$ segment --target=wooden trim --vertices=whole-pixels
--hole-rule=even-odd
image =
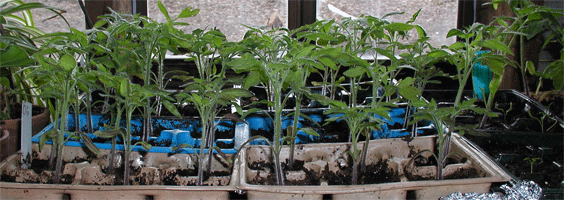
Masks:
[[[308,24],[314,23],[316,20],[316,8],[317,0],[288,0],[288,29],[292,30]]]
[[[133,0],[84,0],[86,12],[88,16],[94,25],[98,20],[98,16],[99,16],[111,13],[108,8],[110,8],[116,11],[131,13],[133,8]],[[136,4],[136,9],[135,13],[145,16],[147,16],[147,0],[135,0]],[[92,27],[86,27],[88,29]]]

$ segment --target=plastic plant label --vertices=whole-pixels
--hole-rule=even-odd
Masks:
[[[21,125],[21,150],[22,154],[21,158],[22,168],[24,169],[28,169],[31,165],[32,153],[31,149],[32,123],[32,104],[26,101],[22,102]]]

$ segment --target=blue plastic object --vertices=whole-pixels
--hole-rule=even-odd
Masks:
[[[305,126],[311,127],[318,132],[320,136],[307,135],[303,130],[297,131],[295,142],[297,144],[302,144],[315,143],[323,140],[321,139],[330,139],[331,135],[325,135],[324,133],[326,127],[319,127],[324,125],[326,119],[343,114],[337,114],[329,115],[323,114],[323,108],[318,110],[301,112],[303,113],[316,123],[309,122],[311,121],[300,116],[299,118],[297,127],[301,128]],[[397,108],[392,108],[388,115],[392,119],[390,120],[379,116],[375,116],[383,120],[383,124],[380,125],[381,129],[380,131],[372,131],[371,139],[396,138],[402,137],[410,135],[410,131],[404,129],[406,113],[406,107],[399,107]],[[245,121],[250,125],[250,136],[263,135],[272,141],[273,133],[273,123],[270,117],[263,114],[259,115],[253,115],[246,118]],[[416,131],[419,135],[431,133],[434,128],[431,123],[420,122],[421,127],[418,127]],[[287,126],[293,126],[293,116],[289,115],[282,119],[282,130],[286,130]],[[347,128],[340,118],[338,121],[332,123],[342,123],[332,126],[335,128],[346,130]],[[267,142],[261,139],[257,139],[249,143],[255,145],[261,144],[262,145],[268,144]]]
[[[475,97],[482,100],[489,95],[490,91],[489,90],[489,85],[493,77],[493,73],[490,68],[486,65],[482,65],[481,61],[479,61],[474,65],[473,69],[472,73],[473,73],[472,77],[473,87]],[[476,52],[476,57],[480,57],[483,53],[488,53],[491,51],[480,51]]]
[[[193,138],[192,135],[196,132],[201,132],[200,120],[190,119],[186,120],[174,119],[152,119],[153,130],[160,132],[157,137],[149,137],[149,143],[153,145],[149,152],[164,153],[197,153],[199,150],[200,138]],[[103,124],[110,124],[110,118],[100,115],[92,115],[93,130],[104,130]],[[91,133],[86,133],[94,142],[97,147],[101,149],[111,149],[111,140],[100,138]],[[229,131],[236,128],[232,121],[222,121],[216,125],[216,131]],[[140,132],[142,125],[142,121],[139,117],[132,119],[132,133]],[[32,138],[32,142],[39,142],[41,135],[53,129],[55,123],[51,123],[40,132]],[[230,138],[217,138],[215,143],[217,147],[219,141],[225,145],[234,145],[235,137]],[[86,114],[79,114],[79,126],[82,132],[86,132]],[[65,144],[67,146],[74,146],[85,147],[84,143],[70,138]],[[68,121],[68,126],[74,128],[76,124],[73,114],[69,114]],[[124,150],[124,146],[120,137],[117,140],[116,150]],[[234,148],[222,148],[222,152],[230,154],[234,154],[237,150]],[[179,149],[173,152],[171,148],[182,144],[188,144],[190,147]],[[131,150],[136,151],[147,151],[140,146],[136,146]],[[139,141],[140,137],[136,136],[132,136],[132,141]],[[52,144],[52,141],[47,141],[47,144]],[[125,121],[121,121],[123,127]]]

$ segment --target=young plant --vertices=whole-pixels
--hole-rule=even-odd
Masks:
[[[347,151],[353,160],[353,170],[351,180],[351,184],[357,184],[358,182],[359,169],[363,168],[362,157],[365,157],[368,146],[366,142],[362,150],[358,148],[358,143],[361,135],[369,140],[372,130],[379,130],[382,120],[367,113],[371,113],[371,109],[364,107],[351,107],[342,101],[330,100],[328,103],[331,108],[324,113],[334,116],[326,120],[326,123],[328,123],[340,120],[345,120],[349,128],[351,139],[350,139],[352,147]]]
[[[477,99],[475,98],[465,101],[454,107],[440,107],[433,98],[429,102],[416,97],[411,99],[411,104],[415,107],[421,107],[413,116],[413,120],[409,124],[413,124],[423,120],[428,120],[433,122],[437,131],[437,151],[431,150],[423,150],[414,155],[406,166],[406,172],[408,167],[410,167],[413,161],[424,153],[429,152],[434,156],[437,162],[437,174],[436,179],[441,181],[444,177],[442,171],[445,166],[447,158],[458,154],[450,151],[450,138],[453,132],[457,132],[461,135],[476,128],[476,125],[460,125],[455,123],[454,117],[468,111],[473,111],[480,114],[485,113],[485,109],[476,107],[474,104]]]
[[[294,71],[299,62],[291,57],[292,45],[295,44],[296,39],[290,37],[289,30],[280,28],[266,31],[248,27],[252,30],[247,32],[244,39],[241,41],[241,45],[246,48],[242,52],[241,58],[229,62],[228,64],[236,73],[249,72],[243,84],[243,88],[248,88],[255,85],[262,84],[266,88],[269,99],[268,103],[274,112],[274,135],[272,139],[274,144],[273,150],[276,178],[276,182],[279,186],[284,184],[280,157],[280,153],[282,146],[282,111],[288,99],[288,95],[282,94],[288,88],[292,78],[296,74]],[[302,54],[306,54],[313,49],[309,47],[299,51],[295,55]],[[257,110],[251,110],[249,113]]]
[[[153,85],[156,89],[155,102],[148,98],[143,111],[143,133],[142,140],[147,141],[151,133],[151,115],[154,113],[160,115],[162,104],[174,114],[178,113],[175,107],[170,102],[170,98],[166,98],[171,94],[164,91],[166,83],[165,78],[165,73],[163,72],[164,60],[167,50],[178,52],[178,45],[183,42],[182,32],[173,26],[180,25],[188,25],[187,23],[177,22],[178,19],[191,17],[196,15],[200,11],[189,7],[185,9],[175,18],[171,18],[162,3],[159,0],[158,7],[165,17],[167,21],[164,23],[159,23],[147,17],[137,15],[121,14],[114,12],[110,15],[106,15],[104,19],[95,24],[95,28],[103,28],[105,32],[98,33],[98,40],[102,41],[106,49],[116,49],[108,54],[113,58],[103,60],[118,71],[126,71],[131,75],[136,75],[142,79],[144,86]],[[152,69],[155,63],[157,67],[157,73],[153,73]],[[122,64],[113,65],[114,61]]]
[[[551,129],[558,123],[556,120],[551,119],[549,115],[547,113],[543,112],[536,113],[542,116],[538,117],[536,116],[529,110],[527,112],[530,117],[534,119],[539,123],[541,128],[541,132],[549,131]],[[548,117],[548,120],[553,120],[554,122],[554,124],[547,129],[545,130],[544,126],[545,120],[547,120]]]
[[[530,164],[530,172],[531,174],[534,173],[533,166],[534,168],[534,164],[538,161],[541,161],[542,159],[538,157],[534,158],[532,158],[528,157],[523,160],[527,162]]]
[[[110,96],[116,100],[117,105],[117,114],[115,122],[116,124],[110,132],[98,132],[97,134],[107,138],[114,138],[119,135],[123,138],[124,150],[124,181],[123,185],[129,185],[130,165],[130,154],[133,148],[138,145],[141,145],[144,149],[149,150],[152,146],[146,142],[142,141],[139,141],[132,145],[131,125],[132,115],[135,110],[146,106],[147,100],[155,95],[149,86],[141,86],[137,84],[133,84],[128,77],[118,76],[114,76],[108,73],[100,73],[105,78],[99,79],[108,87],[115,88],[116,94]],[[125,133],[118,127],[120,123],[120,117],[123,110],[125,113]]]
[[[214,148],[215,135],[216,127],[220,120],[216,121],[218,115],[222,108],[236,106],[240,112],[241,108],[237,105],[236,100],[243,97],[249,97],[254,96],[248,90],[240,88],[225,88],[226,85],[237,83],[234,79],[229,80],[222,77],[216,77],[210,80],[198,79],[199,78],[193,79],[193,82],[187,83],[185,86],[184,92],[177,94],[176,97],[180,103],[192,103],[197,110],[200,116],[202,131],[198,154],[198,176],[197,185],[201,186],[204,180],[204,159],[207,151],[208,156],[207,171],[211,174],[211,167],[214,149],[220,151],[218,148]]]
[[[522,0],[518,1],[510,0],[492,0],[491,4],[493,5],[494,9],[497,9],[500,3],[506,3],[514,17],[510,16],[505,16],[497,18],[494,22],[500,24],[506,28],[508,33],[504,41],[510,48],[517,40],[520,54],[518,68],[521,73],[521,79],[525,94],[530,95],[528,82],[526,76],[527,71],[532,74],[535,74],[536,70],[534,68],[533,63],[529,61],[525,61],[525,42],[546,31],[551,31],[553,32],[546,41],[545,46],[553,36],[562,37],[562,35],[558,36],[558,32],[562,33],[562,25],[557,18],[564,16],[564,12],[561,10],[554,10],[544,6],[537,5],[529,0]],[[558,74],[557,80],[562,80],[562,75]],[[559,84],[561,89],[563,84]]]
[[[442,170],[444,168],[446,160],[452,153],[450,150],[450,138],[452,133],[457,131],[461,135],[468,131],[478,127],[474,125],[462,125],[455,124],[455,117],[467,111],[472,111],[481,114],[486,114],[491,117],[496,115],[483,108],[479,108],[474,105],[477,99],[475,98],[468,100],[462,101],[462,93],[468,80],[472,73],[472,69],[477,62],[482,62],[487,63],[495,74],[501,74],[503,63],[498,61],[504,60],[499,56],[488,53],[478,56],[476,53],[484,47],[494,50],[510,53],[510,49],[498,40],[486,37],[486,34],[493,28],[479,24],[475,24],[464,31],[456,29],[450,30],[446,37],[458,36],[461,40],[449,46],[447,50],[453,53],[446,57],[450,63],[455,65],[457,69],[456,77],[459,82],[459,86],[453,107],[438,107],[437,103],[432,98],[431,101],[421,100],[420,93],[414,93],[410,95],[403,96],[408,98],[412,106],[421,108],[413,116],[413,120],[410,125],[423,120],[429,120],[433,122],[437,131],[438,154],[434,154],[437,161],[437,179],[443,179]],[[431,150],[426,150],[418,153],[410,159],[410,166],[412,161],[425,152],[435,153]]]
[[[67,124],[67,120],[69,108],[77,103],[75,98],[80,91],[78,86],[80,81],[90,81],[85,76],[86,73],[82,73],[75,60],[76,54],[80,54],[81,50],[79,46],[75,46],[68,34],[54,34],[48,44],[43,47],[41,51],[35,54],[35,58],[39,64],[32,72],[29,77],[32,77],[33,81],[40,85],[41,97],[55,99],[54,118],[55,126],[52,131],[43,135],[40,140],[40,151],[49,138],[53,143],[50,160],[50,166],[55,166],[55,173],[53,177],[53,182],[58,183],[60,180],[60,174],[62,169],[64,144],[71,138],[76,139],[81,137],[86,144],[93,152],[98,153],[98,151],[87,136],[83,135],[79,130],[65,138],[68,129]]]
[[[560,90],[564,89],[564,48],[561,48],[559,53],[560,57],[552,62],[546,67],[544,71],[540,72],[536,72],[532,65],[527,66],[529,73],[539,76],[539,82],[535,91],[535,95],[537,95],[543,84],[543,79],[552,80],[552,84],[553,90],[546,93],[554,93]],[[552,26],[549,26],[551,33],[545,41],[543,48],[552,42],[559,44],[561,47],[564,46],[564,25],[556,22],[553,22]],[[559,16],[564,15],[564,11],[560,10]]]
[[[225,35],[220,30],[216,29],[206,30],[196,29],[191,34],[187,34],[183,36],[185,39],[184,43],[180,43],[181,50],[189,53],[186,55],[189,57],[186,61],[193,61],[196,65],[198,73],[198,78],[203,80],[210,81],[218,76],[225,76],[226,68],[219,64],[229,61],[235,54],[237,47],[228,42]],[[221,69],[217,68],[221,67]]]
[[[116,102],[112,105],[110,105],[112,113],[111,116],[110,125],[104,123],[104,130],[98,130],[92,133],[98,137],[106,139],[111,139],[112,144],[111,149],[109,163],[107,167],[107,174],[113,174],[115,169],[115,159],[117,154],[116,149],[117,140],[119,136],[125,138],[126,129],[121,126],[121,120],[125,108],[122,103]],[[107,87],[113,87],[118,86],[117,78],[108,75],[107,72],[97,71],[91,72],[97,77],[99,77],[100,82]],[[117,96],[113,95],[112,90],[107,90],[103,91],[106,92],[100,96],[111,98],[117,98]]]
[[[358,179],[359,169],[364,169],[364,163],[367,152],[372,130],[379,130],[382,119],[375,117],[378,115],[389,119],[387,112],[390,108],[385,106],[371,107],[357,106],[357,94],[360,88],[359,82],[365,74],[369,73],[369,63],[356,56],[348,54],[351,59],[347,62],[353,64],[353,67],[344,72],[344,75],[351,80],[351,86],[349,91],[350,95],[349,103],[333,100],[326,102],[331,107],[324,113],[333,116],[325,121],[328,123],[340,120],[344,120],[348,126],[350,134],[349,140],[352,145],[348,152],[353,160],[353,169],[351,181],[352,184],[358,184]],[[362,150],[358,148],[358,143],[361,136],[365,136],[366,140]],[[390,90],[383,95],[384,97],[391,96],[394,92]]]
[[[313,85],[322,85],[322,95],[328,95],[329,98],[335,100],[338,89],[342,88],[341,83],[345,81],[345,77],[339,75],[341,67],[340,62],[343,52],[341,47],[339,47],[345,40],[345,36],[338,30],[339,28],[334,20],[327,21],[321,20],[309,25],[303,26],[296,30],[296,36],[305,43],[315,45],[319,48],[315,51],[317,52],[316,60],[324,65],[316,72],[322,77],[322,82],[311,81]]]
[[[433,47],[428,41],[431,38],[427,37],[421,37],[414,42],[407,44],[403,44],[398,48],[401,50],[408,50],[400,54],[400,65],[407,65],[411,66],[414,70],[413,78],[415,79],[414,86],[420,91],[424,91],[427,84],[432,83],[437,84],[441,83],[438,81],[433,79],[437,77],[449,76],[440,70],[442,69],[437,68],[434,64],[445,59],[445,56],[449,54],[444,50]]]
[[[504,121],[507,122],[507,116],[510,111],[513,110],[513,102],[510,102],[509,104],[509,108],[506,109],[499,107],[499,105],[497,102],[495,108],[493,108],[502,112],[504,117]]]
[[[493,52],[478,54],[478,51],[480,51],[484,48],[492,49],[494,51],[500,51],[506,54],[512,54],[509,48],[497,38],[488,37],[495,28],[495,27],[478,24],[473,24],[472,26],[464,30],[452,29],[448,32],[447,37],[457,36],[461,40],[447,47],[447,50],[452,52],[452,54],[446,58],[450,63],[455,65],[457,70],[456,78],[460,84],[455,98],[454,106],[458,107],[462,100],[462,94],[467,83],[472,74],[473,68],[477,63],[481,62],[486,65],[488,65],[495,75],[499,75],[501,77],[505,63],[502,61],[505,61],[504,57],[498,54],[491,53]],[[490,92],[490,96],[495,96],[495,91],[497,91],[497,87],[493,88],[489,88],[494,90]],[[500,78],[492,81],[495,86],[499,86]]]

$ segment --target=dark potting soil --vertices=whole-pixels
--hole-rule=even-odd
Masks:
[[[563,167],[564,161],[564,150],[561,146],[551,147],[543,147],[519,144],[508,141],[489,140],[487,143],[480,145],[484,151],[497,160],[508,170],[514,175],[523,180],[531,180],[530,178],[535,177],[534,180],[541,188],[564,188],[564,171]],[[527,159],[541,158],[533,163],[532,166],[533,168],[531,173],[531,163]],[[540,176],[529,176],[531,174],[540,174]]]
[[[287,161],[282,163],[283,171],[304,171],[306,175],[306,178],[299,180],[294,180],[290,181],[285,179],[284,185],[319,185],[323,182],[327,182],[328,185],[351,185],[352,181],[351,179],[352,175],[352,167],[343,167],[340,171],[334,172],[329,171],[327,166],[325,170],[321,173],[309,170],[303,167],[305,161],[296,160],[293,166],[288,166]],[[366,165],[365,170],[359,170],[359,184],[372,184],[394,182],[399,182],[400,178],[396,173],[389,170],[386,162],[382,161],[374,164]],[[270,163],[266,163],[263,161],[250,163],[249,162],[248,167],[253,170],[264,170],[268,169],[273,173],[269,173],[265,178],[259,176],[259,174],[251,181],[249,181],[250,184],[263,185],[276,185],[276,178],[274,172],[274,164]],[[349,166],[353,166],[351,162]]]
[[[233,142],[229,143],[228,143],[221,141],[217,141],[216,144],[216,146],[220,148],[221,149],[231,149],[235,148],[234,144]]]
[[[160,169],[160,174],[163,174],[162,179],[162,185],[182,185],[178,178],[179,177],[197,177],[198,169],[188,169],[166,170]],[[113,173],[109,174],[109,168],[103,168],[102,172],[108,175],[114,175],[114,178],[111,183],[107,183],[106,185],[123,185],[124,180],[123,179],[124,167],[123,164],[120,168],[115,168]],[[34,159],[30,168],[37,174],[52,173],[48,168],[49,164],[49,160],[44,160]],[[131,168],[130,173],[132,175],[139,174],[129,184],[136,185],[152,185],[152,183],[147,183],[143,178],[150,175],[141,173],[139,168]],[[72,184],[75,178],[72,174],[61,174],[60,184]],[[211,173],[205,172],[204,175],[205,179],[204,181],[213,176],[223,177],[232,175],[228,172],[215,172]],[[16,177],[3,173],[0,176],[0,181],[5,182],[16,182]],[[34,183],[53,184],[52,178],[44,179],[48,181],[43,183],[39,177],[34,179],[27,179],[28,183]],[[63,165],[70,163],[78,163],[86,161],[82,159],[71,162],[64,162]],[[196,185],[195,181],[194,183],[188,183],[188,185]]]

